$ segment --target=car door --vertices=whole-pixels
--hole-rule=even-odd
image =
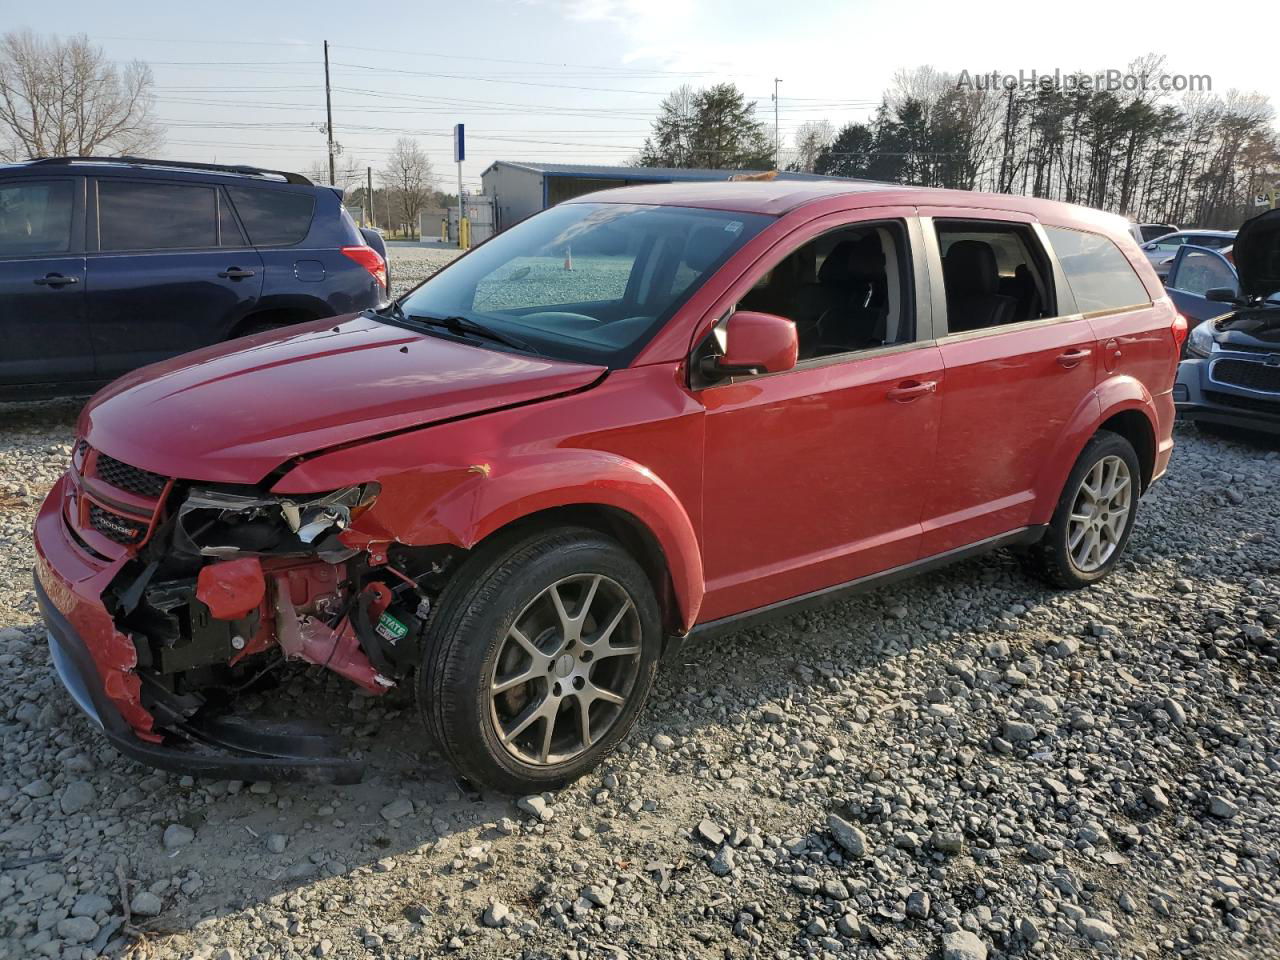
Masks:
[[[1235,269],[1225,257],[1213,250],[1192,246],[1184,246],[1177,254],[1165,282],[1166,290],[1180,313],[1188,319],[1189,327],[1230,311],[1229,305],[1208,299],[1205,294],[1211,289],[1226,288],[1238,294],[1238,279]]]
[[[226,339],[236,324],[256,306],[262,286],[262,260],[247,243],[221,188],[216,184],[100,176],[91,185],[90,238],[87,268],[87,307],[100,379],[113,378],[134,368]]]
[[[801,357],[794,370],[712,383],[694,390],[705,410],[703,545],[706,592],[702,615],[707,621],[796,597],[915,561],[918,553],[923,492],[931,480],[942,385],[942,366],[932,339],[927,279],[913,261],[919,228],[910,208],[878,209],[874,220],[855,220],[847,214],[815,221],[778,245],[724,297],[713,315],[723,317],[735,307],[790,316],[801,329]],[[873,236],[880,239],[883,277],[884,311],[851,319],[861,293],[856,283],[847,303],[831,278],[852,278],[854,257],[839,236],[853,242]],[[844,268],[828,265],[842,248]],[[848,337],[844,345],[821,346]],[[825,333],[815,332],[826,316]]]
[[[1030,523],[1038,472],[1069,420],[1094,389],[1096,356],[1093,329],[1081,315],[1059,307],[1058,291],[1064,285],[1033,218],[1021,214],[921,207],[931,273],[944,296],[943,322],[934,322],[945,375],[935,473],[924,511],[921,554],[929,557],[1014,531]]]
[[[41,383],[66,383],[93,379],[94,359],[85,316],[85,262],[83,252],[83,177],[30,178],[24,177],[0,181],[0,385],[8,386]]]

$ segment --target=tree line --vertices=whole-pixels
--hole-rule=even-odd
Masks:
[[[825,121],[800,125],[786,154],[786,169],[891,182],[1037,196],[1119,212],[1139,222],[1167,222],[1205,227],[1234,227],[1254,213],[1253,198],[1280,177],[1280,137],[1272,123],[1275,111],[1265,95],[1192,93],[1173,103],[1154,91],[1114,92],[1079,83],[1058,88],[978,89],[959,85],[956,76],[926,66],[898,73],[871,119],[835,128]],[[645,166],[712,167],[772,167],[772,138],[736,89],[723,84],[713,97],[683,87],[665,100],[638,161]],[[709,135],[712,103],[735,103],[734,112],[719,110],[719,120],[735,120],[737,133]],[[1130,74],[1153,76],[1163,71],[1163,58],[1151,56],[1130,64]],[[754,144],[754,149],[723,150],[725,144]]]

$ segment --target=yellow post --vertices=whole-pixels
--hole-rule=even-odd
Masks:
[[[448,239],[448,235],[447,218],[441,218],[441,222],[440,235],[442,243],[447,243]]]
[[[464,250],[469,249],[471,244],[469,218],[463,217],[460,222],[459,239],[460,237],[459,249]]]

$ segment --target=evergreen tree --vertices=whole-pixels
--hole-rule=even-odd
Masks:
[[[652,131],[642,149],[638,165],[687,168],[738,169],[771,169],[773,165],[773,144],[761,123],[755,119],[755,102],[749,102],[735,84],[725,83],[694,92],[687,86],[678,89],[662,101],[658,118],[652,123]]]

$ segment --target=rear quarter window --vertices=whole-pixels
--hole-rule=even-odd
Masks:
[[[1083,313],[1093,313],[1150,303],[1150,295],[1128,260],[1112,240],[1102,235],[1086,231],[1046,226],[1045,230],[1077,302],[1078,309]]]
[[[227,189],[253,246],[286,246],[301,242],[308,234],[314,213],[315,199],[312,194],[295,191],[231,186]]]

